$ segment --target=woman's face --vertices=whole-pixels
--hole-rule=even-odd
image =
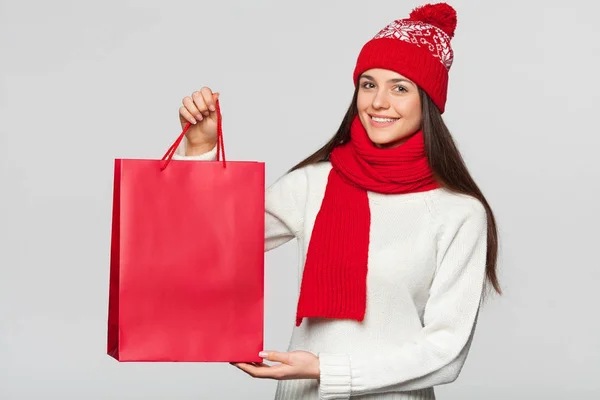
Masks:
[[[357,100],[358,115],[370,139],[377,147],[384,148],[396,147],[401,144],[410,136],[420,129],[422,120],[421,111],[421,102],[417,86],[407,78],[393,71],[382,69],[371,69],[366,71],[360,76]]]

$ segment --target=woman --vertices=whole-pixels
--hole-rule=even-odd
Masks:
[[[346,399],[352,397],[375,399],[435,399],[433,386],[455,381],[470,348],[486,280],[501,294],[496,274],[497,236],[495,220],[488,203],[469,174],[441,116],[445,107],[449,71],[454,56],[450,44],[456,25],[456,10],[444,3],[417,7],[408,18],[391,22],[361,49],[354,72],[355,96],[337,133],[327,144],[269,187],[266,196],[266,250],[273,249],[296,237],[303,257],[296,323],[287,353],[261,352],[261,357],[275,364],[235,364],[253,377],[279,379],[276,399]],[[217,94],[205,88],[184,99],[180,112],[181,125],[192,124],[174,159],[215,160]]]

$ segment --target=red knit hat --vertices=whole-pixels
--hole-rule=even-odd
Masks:
[[[450,41],[454,34],[457,22],[455,9],[445,3],[423,5],[416,8],[410,13],[409,18],[396,20],[385,27],[372,39],[364,45],[359,55],[353,76],[354,84],[358,84],[358,79],[363,72],[372,68],[381,68],[391,70],[403,75],[413,81],[427,93],[443,114],[447,95],[448,75],[453,59],[453,52],[450,45]]]

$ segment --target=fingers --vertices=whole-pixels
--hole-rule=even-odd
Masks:
[[[250,362],[252,363],[248,363],[256,367],[269,367],[269,365],[265,363],[261,362]]]
[[[215,100],[212,92],[209,88],[205,87],[203,87],[200,92],[201,96],[202,96],[203,102],[206,108],[207,109],[203,110],[199,108],[203,113],[205,116],[209,116],[211,111],[212,112],[216,110]]]
[[[185,96],[182,102],[183,104],[179,111],[181,118],[195,125],[199,121],[201,121],[208,116],[214,111],[216,111],[216,103],[220,93],[213,93],[210,88],[204,87],[197,91],[193,92],[191,96]]]
[[[192,124],[196,124],[198,122],[197,121],[194,117],[187,109],[185,106],[181,106],[179,110],[180,117]]]
[[[249,375],[255,378],[260,378],[283,379],[285,375],[282,364],[278,365],[271,366],[261,363],[257,365],[252,365],[255,363],[235,363],[234,365],[238,368],[245,372]]]
[[[192,98],[194,102],[194,104],[203,118],[210,114],[210,112],[206,103],[203,92],[207,91],[206,90],[210,91],[210,89],[206,88],[202,88],[201,91],[197,91],[192,94]]]
[[[269,361],[279,362],[285,364],[290,364],[290,357],[289,353],[284,353],[273,351],[264,351],[259,353],[259,356]]]
[[[234,366],[245,372],[253,377],[258,377],[259,372],[258,371],[261,367],[256,366],[251,363],[232,363]]]
[[[284,379],[320,379],[320,370],[318,357],[311,353],[302,351],[283,352],[267,351],[259,352],[259,356],[270,361],[279,362],[279,364],[270,365],[263,363],[244,362],[240,363],[234,363],[235,366],[255,378],[268,378],[281,380]]]
[[[245,363],[237,362],[231,362],[230,364],[239,368],[242,364],[253,365],[251,366],[260,367],[269,367],[269,365],[261,362],[249,362]]]
[[[195,96],[196,98],[198,92],[194,92],[193,96],[192,97],[188,96],[186,96],[183,100],[183,105],[189,114],[190,114],[198,121],[202,121],[203,117],[202,114],[196,105],[196,103],[193,97]]]

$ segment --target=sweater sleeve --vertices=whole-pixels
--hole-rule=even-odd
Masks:
[[[307,183],[305,170],[299,169],[284,175],[266,189],[265,198],[265,252],[280,246],[296,237],[302,232],[303,225]],[[185,156],[185,139],[173,155],[173,160],[204,161],[215,161],[217,156],[216,146],[211,150],[200,155],[190,156]]]
[[[485,208],[479,202],[462,212],[454,212],[443,228],[438,244],[436,272],[430,288],[430,295],[424,310],[423,329],[410,341],[366,357],[353,354],[319,353],[321,367],[320,399],[347,399],[351,396],[396,391],[411,391],[452,382],[458,377],[467,356],[474,332],[482,296],[485,273],[487,242],[487,218]]]

